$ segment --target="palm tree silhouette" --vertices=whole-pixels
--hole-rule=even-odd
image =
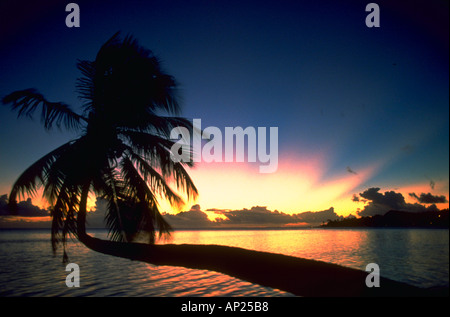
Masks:
[[[117,32],[100,49],[94,61],[79,61],[77,65],[83,76],[77,80],[77,90],[83,102],[83,114],[76,114],[67,104],[50,102],[33,89],[16,91],[3,98],[3,103],[12,105],[12,109],[18,111],[19,116],[30,116],[41,106],[41,118],[45,128],[50,129],[55,126],[78,131],[80,136],[49,153],[30,166],[14,183],[9,200],[13,206],[19,194],[33,194],[43,186],[43,196],[52,206],[52,243],[54,251],[60,241],[65,245],[67,234],[75,234],[81,241],[86,235],[86,206],[89,193],[92,192],[108,201],[108,208],[106,218],[110,236],[113,241],[129,242],[145,232],[150,243],[154,243],[157,229],[160,235],[170,233],[170,226],[161,215],[158,206],[158,196],[166,199],[174,206],[179,207],[183,202],[180,194],[169,186],[170,180],[174,181],[176,188],[191,197],[197,196],[197,190],[184,167],[193,165],[188,162],[176,163],[170,159],[170,149],[173,143],[169,137],[172,128],[178,126],[192,129],[192,124],[184,118],[162,114],[176,115],[181,111],[177,98],[177,86],[174,78],[163,72],[157,59],[150,51],[143,48],[130,35],[122,39]]]
[[[197,190],[186,169],[192,163],[171,161],[170,150],[173,143],[170,139],[170,131],[175,127],[184,127],[192,131],[192,124],[186,119],[176,116],[180,112],[175,79],[163,72],[157,59],[150,51],[141,47],[133,37],[127,36],[122,40],[117,32],[100,49],[94,61],[79,61],[77,65],[82,74],[77,83],[77,90],[83,102],[81,114],[76,113],[66,104],[59,102],[49,102],[34,89],[17,91],[3,97],[3,104],[12,104],[12,109],[18,111],[18,116],[31,116],[40,106],[42,122],[47,130],[55,127],[78,131],[79,137],[64,144],[41,158],[22,173],[12,187],[9,202],[14,210],[18,196],[28,194],[33,195],[43,187],[43,196],[51,205],[52,226],[51,239],[54,251],[62,242],[66,259],[65,245],[68,234],[74,234],[84,245],[95,251],[115,256],[161,265],[183,266],[189,268],[217,271],[255,283],[285,290],[301,296],[368,296],[411,295],[423,295],[419,290],[408,285],[386,279],[381,280],[382,288],[367,288],[364,284],[367,274],[361,271],[327,263],[288,256],[219,245],[155,245],[156,235],[168,234],[171,228],[161,215],[158,206],[158,198],[167,199],[173,207],[183,204],[182,194],[188,198],[197,196]],[[90,193],[107,200],[108,204],[106,219],[110,240],[103,240],[90,236],[86,231],[87,200]],[[147,236],[148,243],[133,242],[138,237]]]

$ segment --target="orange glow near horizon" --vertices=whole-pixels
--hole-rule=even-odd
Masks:
[[[334,207],[337,213],[345,216],[358,207],[351,199],[355,188],[363,184],[379,170],[380,164],[375,163],[363,170],[359,170],[357,175],[345,171],[326,179],[327,166],[326,155],[317,155],[312,157],[302,159],[286,158],[280,161],[277,172],[270,174],[262,174],[258,172],[258,166],[242,163],[204,163],[189,171],[199,191],[199,198],[195,201],[188,202],[188,204],[200,204],[202,211],[213,208],[222,209],[231,209],[238,210],[255,206],[265,206],[269,209],[291,214],[309,211],[319,211]],[[163,209],[167,207],[162,204]]]
[[[36,194],[32,196],[28,195],[18,197],[18,201],[22,201],[26,200],[30,198],[32,202],[32,204],[42,209],[46,209],[50,207],[49,203],[42,195],[43,190],[42,189],[36,192]],[[90,195],[88,199],[87,206],[87,208],[88,212],[94,209],[95,207],[96,198],[94,195]]]
[[[327,155],[316,155],[308,158],[300,159],[291,156],[280,159],[277,172],[270,174],[262,174],[258,172],[258,165],[252,165],[244,163],[206,163],[200,164],[189,172],[199,191],[199,196],[197,200],[187,202],[184,210],[188,210],[194,204],[199,204],[203,212],[209,209],[240,210],[257,206],[265,206],[271,211],[277,210],[288,214],[299,213],[307,211],[320,211],[333,207],[336,213],[341,216],[356,215],[357,208],[363,208],[365,203],[352,201],[352,197],[372,186],[365,185],[389,163],[389,158],[378,158],[364,168],[359,168],[356,175],[345,170],[340,173],[329,176],[327,174]],[[398,183],[396,188],[382,187],[380,192],[393,190],[403,195],[407,203],[419,203],[408,195],[412,192],[417,194],[430,192],[430,185],[426,182],[412,185]],[[444,195],[448,198],[448,182],[436,183],[433,195]],[[161,204],[162,210],[174,213],[179,212],[171,209],[169,205]],[[441,204],[436,204],[438,208],[443,209],[450,207],[448,202]],[[215,216],[207,214],[211,219]]]
[[[409,193],[414,193],[418,195],[422,193],[429,193],[431,189],[429,183],[416,183],[414,184],[408,184],[401,186],[397,188],[387,189],[385,191],[391,190],[402,193],[404,197],[406,202],[411,204],[420,203],[416,199],[409,196]],[[449,200],[448,186],[448,182],[441,181],[436,183],[433,190],[431,190],[433,195],[444,195]],[[449,208],[449,202],[445,203],[436,203],[435,205],[440,209],[445,209]],[[431,204],[426,204],[427,206]]]
[[[363,208],[365,203],[352,201],[352,196],[361,192],[372,186],[367,185],[372,178],[377,175],[386,164],[386,160],[380,159],[374,161],[363,168],[358,168],[356,173],[351,173],[345,170],[330,175],[329,166],[330,155],[323,153],[300,158],[293,155],[280,157],[278,169],[275,173],[265,174],[259,173],[259,163],[200,163],[188,172],[198,189],[199,197],[194,201],[187,201],[185,205],[178,210],[172,209],[166,201],[160,201],[160,212],[176,213],[189,210],[193,204],[198,204],[211,220],[219,216],[213,212],[208,212],[207,209],[239,210],[248,209],[254,206],[265,206],[270,210],[291,214],[309,211],[320,211],[333,207],[336,213],[341,216],[356,215],[357,208]],[[448,198],[448,181],[436,182],[432,191],[429,182],[425,181],[421,183],[398,184],[381,187],[380,193],[393,190],[403,195],[407,203],[419,203],[409,193],[421,194],[430,192],[434,195],[444,195]],[[42,190],[32,197],[32,203],[46,210],[50,205],[42,198]],[[96,197],[92,194],[88,200],[88,211],[95,211]],[[439,209],[449,208],[449,203],[436,204]]]

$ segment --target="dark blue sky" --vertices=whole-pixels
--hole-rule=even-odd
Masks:
[[[1,4],[0,96],[24,88],[36,88],[51,101],[64,101],[77,109],[80,103],[75,94],[75,80],[80,75],[75,66],[77,59],[93,60],[101,44],[117,31],[134,35],[141,43],[160,57],[166,70],[177,79],[182,89],[184,117],[201,118],[204,126],[252,126],[279,127],[280,167],[288,159],[295,166],[320,158],[321,172],[314,172],[316,183],[324,188],[335,182],[349,183],[348,177],[360,175],[361,179],[342,189],[337,199],[350,199],[353,194],[374,186],[402,191],[413,190],[448,195],[449,165],[449,86],[448,1],[391,1],[377,1],[381,11],[381,28],[368,28],[365,24],[367,1],[99,1],[91,2],[77,1],[81,11],[81,28],[65,27],[65,2],[47,1],[31,4],[22,1]],[[45,132],[36,118],[35,122],[19,119],[4,105],[0,109],[0,194],[8,192],[13,181],[27,166],[72,136],[58,131]],[[247,207],[259,203],[282,209],[268,199],[249,199]],[[299,212],[308,196],[307,190],[298,202]],[[218,202],[218,207],[207,201],[207,208],[227,207],[226,202]],[[433,190],[429,185],[432,180],[436,185]]]

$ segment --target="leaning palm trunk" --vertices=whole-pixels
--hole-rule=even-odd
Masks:
[[[248,250],[240,248],[216,245],[155,245],[136,243],[127,243],[101,240],[84,233],[79,236],[79,240],[89,248],[95,251],[110,255],[149,263],[155,265],[179,266],[194,269],[201,269],[219,272],[253,283],[289,292],[298,296],[312,296],[316,297],[329,296],[353,296],[423,296],[427,294],[424,290],[405,284],[382,278],[380,288],[368,288],[365,284],[366,272],[327,263],[271,253]]]
[[[312,296],[316,297],[329,296],[335,297],[362,296],[423,296],[427,294],[424,290],[383,278],[381,280],[381,288],[368,288],[365,284],[366,272],[327,263],[271,253],[248,250],[240,248],[216,245],[153,245],[137,243],[128,243],[108,241],[95,238],[83,233],[79,238],[82,243],[92,250],[113,256],[146,262],[155,265],[179,266],[194,269],[201,269],[219,272],[253,283],[286,291],[298,296]]]
[[[87,193],[86,189],[82,194],[78,216],[78,238],[85,246],[94,251],[109,255],[145,262],[155,265],[179,266],[194,269],[201,269],[219,272],[253,283],[286,291],[299,296],[420,296],[428,294],[423,290],[409,285],[383,278],[381,280],[381,288],[368,288],[365,283],[367,273],[362,271],[328,263],[272,253],[249,250],[241,248],[217,245],[198,245],[186,244],[178,245],[170,244],[162,245],[109,241],[95,238],[87,234],[85,227]]]

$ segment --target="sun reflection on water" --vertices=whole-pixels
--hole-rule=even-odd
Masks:
[[[50,244],[50,232],[39,230],[6,230],[0,232],[0,295],[7,296],[289,296],[289,293],[264,287],[211,271],[168,266],[156,266],[142,262],[113,257],[92,251],[73,239],[69,241],[67,247],[70,262],[79,264],[81,273],[81,287],[77,289],[68,289],[65,284],[66,271],[62,261],[62,249],[53,256]],[[449,251],[448,230],[392,229],[305,229],[301,230],[240,230],[174,231],[171,240],[159,243],[219,244],[288,255],[334,263],[363,270],[368,263],[379,263],[382,276],[424,287],[448,285],[449,268]],[[107,237],[106,231],[92,231],[92,235],[102,239]]]

